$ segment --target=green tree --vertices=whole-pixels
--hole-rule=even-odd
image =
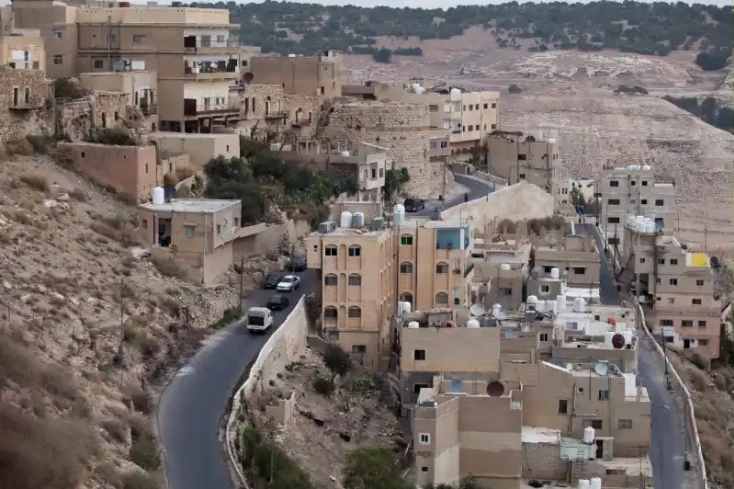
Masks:
[[[522,91],[522,89],[516,84],[511,84],[508,88],[508,92],[514,94],[523,92]]]
[[[411,179],[406,168],[401,169],[395,169],[387,170],[385,174],[385,184],[383,189],[384,195],[384,199],[387,200],[391,198],[395,193],[400,194],[405,183],[406,183]]]
[[[571,203],[574,207],[579,206],[585,206],[585,200],[582,193],[579,188],[574,186],[569,193],[569,198]]]
[[[389,49],[385,48],[381,48],[373,53],[372,57],[375,62],[387,64],[391,63],[391,57],[392,53]]]
[[[334,344],[329,344],[324,353],[323,358],[326,366],[332,374],[330,382],[333,385],[337,375],[343,377],[347,375],[352,368],[352,361],[349,355],[340,347]]]
[[[398,468],[395,463],[392,455],[388,450],[375,448],[360,448],[350,452],[347,456],[343,486],[347,489],[406,489],[410,487],[401,480]]]

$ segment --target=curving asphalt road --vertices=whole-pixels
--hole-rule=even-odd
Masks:
[[[239,321],[208,339],[206,343],[188,363],[178,371],[163,393],[158,411],[159,434],[162,446],[169,489],[232,489],[234,486],[225,462],[226,455],[218,438],[221,419],[225,413],[229,399],[247,365],[256,357],[269,335],[253,336],[248,333],[243,323]],[[273,330],[279,327],[302,295],[312,291],[316,284],[314,270],[309,270],[300,274],[303,283],[299,291],[291,294],[291,305],[287,310],[276,312]],[[470,199],[482,197],[493,190],[492,186],[470,177],[456,176],[456,180],[469,189]],[[263,306],[274,291],[257,290],[246,301],[245,306]],[[463,202],[463,196],[447,202],[449,208]],[[428,209],[414,215],[431,215],[432,210]]]
[[[468,189],[468,200],[472,200],[483,197],[494,191],[494,183],[482,180],[477,177],[461,175],[454,175],[455,181]],[[437,208],[441,209],[441,202],[431,200],[426,202],[426,208],[420,211],[412,213],[408,213],[409,216],[433,216]],[[464,202],[464,195],[447,200],[444,207],[449,208],[458,205]]]
[[[689,488],[688,475],[683,469],[686,448],[685,413],[677,401],[675,393],[667,390],[664,372],[665,366],[647,336],[640,334],[641,339],[638,364],[638,378],[641,384],[647,388],[651,403],[651,445],[649,455],[653,470],[654,487],[658,489],[678,489]],[[590,235],[594,237],[601,256],[600,283],[602,304],[621,305],[622,298],[616,288],[609,262],[605,258],[603,253],[604,245],[594,224],[576,224],[576,230],[578,235]]]

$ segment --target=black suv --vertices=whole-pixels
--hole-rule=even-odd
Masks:
[[[403,204],[407,212],[416,212],[425,209],[425,200],[418,198],[407,198]]]
[[[282,310],[286,309],[289,305],[289,299],[284,295],[280,294],[276,294],[272,296],[267,302],[266,307],[271,310]]]
[[[271,273],[266,276],[263,282],[263,288],[268,289],[276,289],[277,285],[281,280],[284,274],[277,272],[275,273]]]
[[[294,256],[289,259],[287,267],[290,271],[295,272],[301,272],[307,270],[307,261],[306,257],[302,256]]]

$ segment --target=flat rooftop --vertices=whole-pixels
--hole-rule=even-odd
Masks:
[[[139,207],[152,211],[167,212],[190,213],[215,213],[221,210],[240,204],[241,200],[207,199],[172,199],[171,201],[156,205],[151,202],[139,205]]]
[[[366,226],[362,228],[356,228],[352,227],[348,228],[344,227],[336,227],[333,231],[326,234],[322,234],[317,231],[312,233],[312,235],[331,236],[348,236],[370,238],[374,238],[382,236],[387,233],[390,229],[388,226],[380,230],[371,230],[365,222]]]
[[[194,140],[209,139],[220,139],[224,137],[231,137],[236,136],[236,134],[224,133],[188,133],[170,132],[161,131],[149,133],[148,137],[153,140],[160,139],[190,139]]]

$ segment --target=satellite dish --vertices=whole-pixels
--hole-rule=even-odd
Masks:
[[[247,83],[251,83],[254,78],[254,74],[251,72],[246,72],[243,76],[243,80]]]
[[[595,364],[594,369],[595,373],[600,376],[607,376],[609,372],[609,367],[607,363],[600,363],[602,362]]]
[[[481,316],[484,314],[485,310],[483,306],[479,303],[474,303],[476,304],[471,305],[470,310],[471,315],[477,317]]]
[[[624,347],[625,343],[625,339],[623,335],[621,334],[615,334],[612,338],[612,344],[615,349],[620,349]]]
[[[463,393],[463,381],[461,380],[450,380],[448,384],[449,390],[450,392],[455,393]]]
[[[488,396],[493,397],[498,397],[503,395],[505,391],[505,387],[501,382],[497,381],[491,381],[487,386],[486,391]]]

